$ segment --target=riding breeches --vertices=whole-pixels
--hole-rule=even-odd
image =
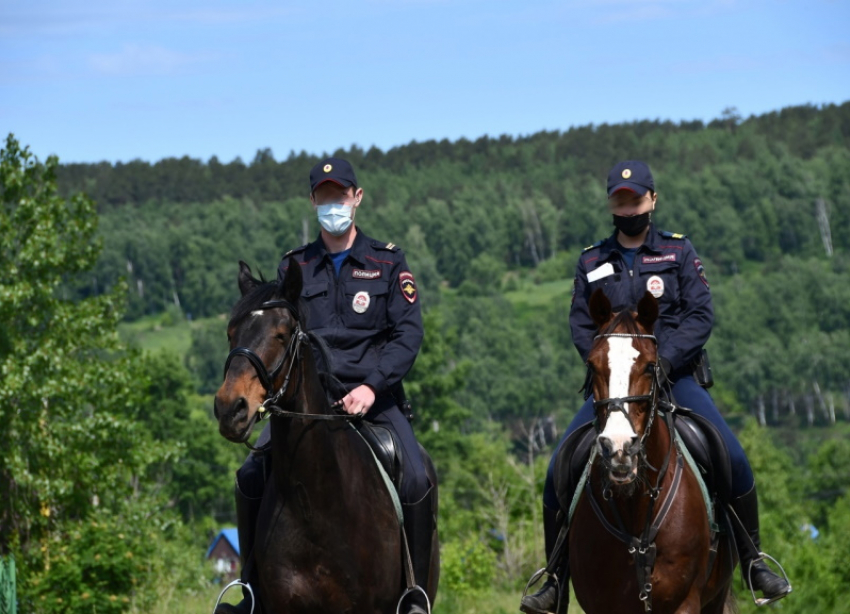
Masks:
[[[424,460],[410,424],[393,400],[383,397],[379,397],[364,419],[375,425],[387,428],[395,435],[400,448],[399,452],[402,458],[403,474],[399,495],[402,503],[409,504],[420,501],[430,489],[430,481],[427,475]],[[249,498],[261,498],[263,493],[265,484],[264,462],[264,453],[251,452],[237,473],[237,480],[240,490]],[[269,440],[270,430],[267,425],[257,442],[258,447]]]
[[[721,415],[708,392],[698,384],[690,374],[677,379],[673,382],[672,389],[673,396],[678,404],[689,409],[712,423],[722,436],[729,452],[732,469],[731,497],[738,497],[748,492],[755,483],[751,467],[742,446]],[[545,483],[543,499],[545,507],[558,511],[559,505],[554,482],[554,467],[558,451],[571,434],[581,426],[595,420],[592,395],[585,402],[570,424],[555,451],[550,462]]]

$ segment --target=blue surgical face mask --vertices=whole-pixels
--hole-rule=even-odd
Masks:
[[[330,234],[334,236],[339,236],[345,233],[352,223],[354,210],[353,206],[342,203],[334,203],[317,206],[317,214],[320,225]]]

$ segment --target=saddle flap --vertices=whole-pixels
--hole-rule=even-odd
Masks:
[[[375,455],[394,485],[398,489],[400,485],[400,480],[402,473],[402,461],[398,452],[399,448],[394,435],[389,429],[369,423],[368,421],[362,420],[356,426],[363,437],[372,449]]]
[[[722,436],[712,423],[696,413],[691,412],[686,415],[679,413],[674,413],[674,425],[685,445],[697,463],[704,469],[706,485],[724,501],[728,501],[730,496],[732,479],[731,462],[729,454]]]
[[[555,472],[554,477],[557,496],[562,509],[569,510],[578,484],[590,457],[590,451],[596,441],[596,432],[591,421],[578,427],[560,447],[555,465]]]

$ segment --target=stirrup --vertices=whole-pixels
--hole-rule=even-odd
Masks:
[[[779,600],[785,597],[793,591],[789,577],[780,563],[774,558],[768,554],[763,552],[759,552],[759,556],[751,561],[749,565],[747,577],[747,583],[751,591],[753,600],[756,606],[764,606]],[[752,571],[754,563],[768,559],[778,567],[788,587],[787,591],[771,598],[757,597],[752,582]]]
[[[426,605],[427,614],[431,614],[431,605],[430,601],[426,592],[423,588],[418,585],[415,585],[411,587],[406,589],[401,596],[397,604],[396,614],[400,614],[402,604],[408,595],[414,592],[421,592],[425,599]]]
[[[220,593],[213,610],[213,614],[220,604],[225,593],[231,588],[238,585],[248,589],[251,599],[251,605],[250,614],[253,614],[254,610],[255,600],[253,590],[249,583],[244,582],[240,579],[235,579],[224,587]]]
[[[544,567],[535,572],[531,577],[526,585],[521,599],[524,599],[527,595],[530,589],[545,576],[547,576],[553,579],[555,583],[557,592],[557,596],[555,612],[559,612],[561,603],[561,586],[560,581],[556,573],[552,572],[549,572],[547,567]]]

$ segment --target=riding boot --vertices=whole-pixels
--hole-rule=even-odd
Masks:
[[[567,611],[569,600],[569,591],[568,587],[569,575],[568,547],[566,543],[562,543],[558,553],[554,551],[560,529],[557,512],[550,509],[544,505],[543,510],[545,550],[548,564],[546,569],[550,574],[554,574],[555,578],[550,575],[539,591],[531,595],[524,596],[521,601],[520,610],[528,614],[563,614]],[[558,607],[559,590],[561,594],[560,608]]]
[[[253,557],[253,550],[256,531],[256,522],[263,497],[251,498],[244,494],[240,488],[237,480],[235,489],[236,511],[240,559],[242,564],[242,582],[249,582],[255,575],[249,567],[249,562]],[[252,597],[247,589],[243,587],[243,599],[240,603],[235,605],[223,603],[218,606],[213,614],[249,614],[252,610]],[[254,604],[253,610],[254,614],[260,612],[259,604]],[[256,599],[256,581],[252,585],[255,591],[253,599]]]
[[[404,528],[413,569],[413,578],[416,585],[426,591],[428,590],[430,575],[433,538],[436,527],[436,522],[433,502],[434,488],[430,487],[427,493],[418,502],[411,504],[403,504]],[[400,611],[404,614],[426,614],[430,611],[428,601],[425,595],[418,590],[414,590],[405,597]]]
[[[742,527],[735,523],[735,534],[743,576],[748,587],[756,591],[762,591],[765,600],[772,601],[784,597],[792,590],[788,582],[773,571],[765,562],[761,548],[759,532],[758,503],[756,488],[754,484],[751,490],[745,494],[731,501],[731,507],[735,514],[741,522]]]

